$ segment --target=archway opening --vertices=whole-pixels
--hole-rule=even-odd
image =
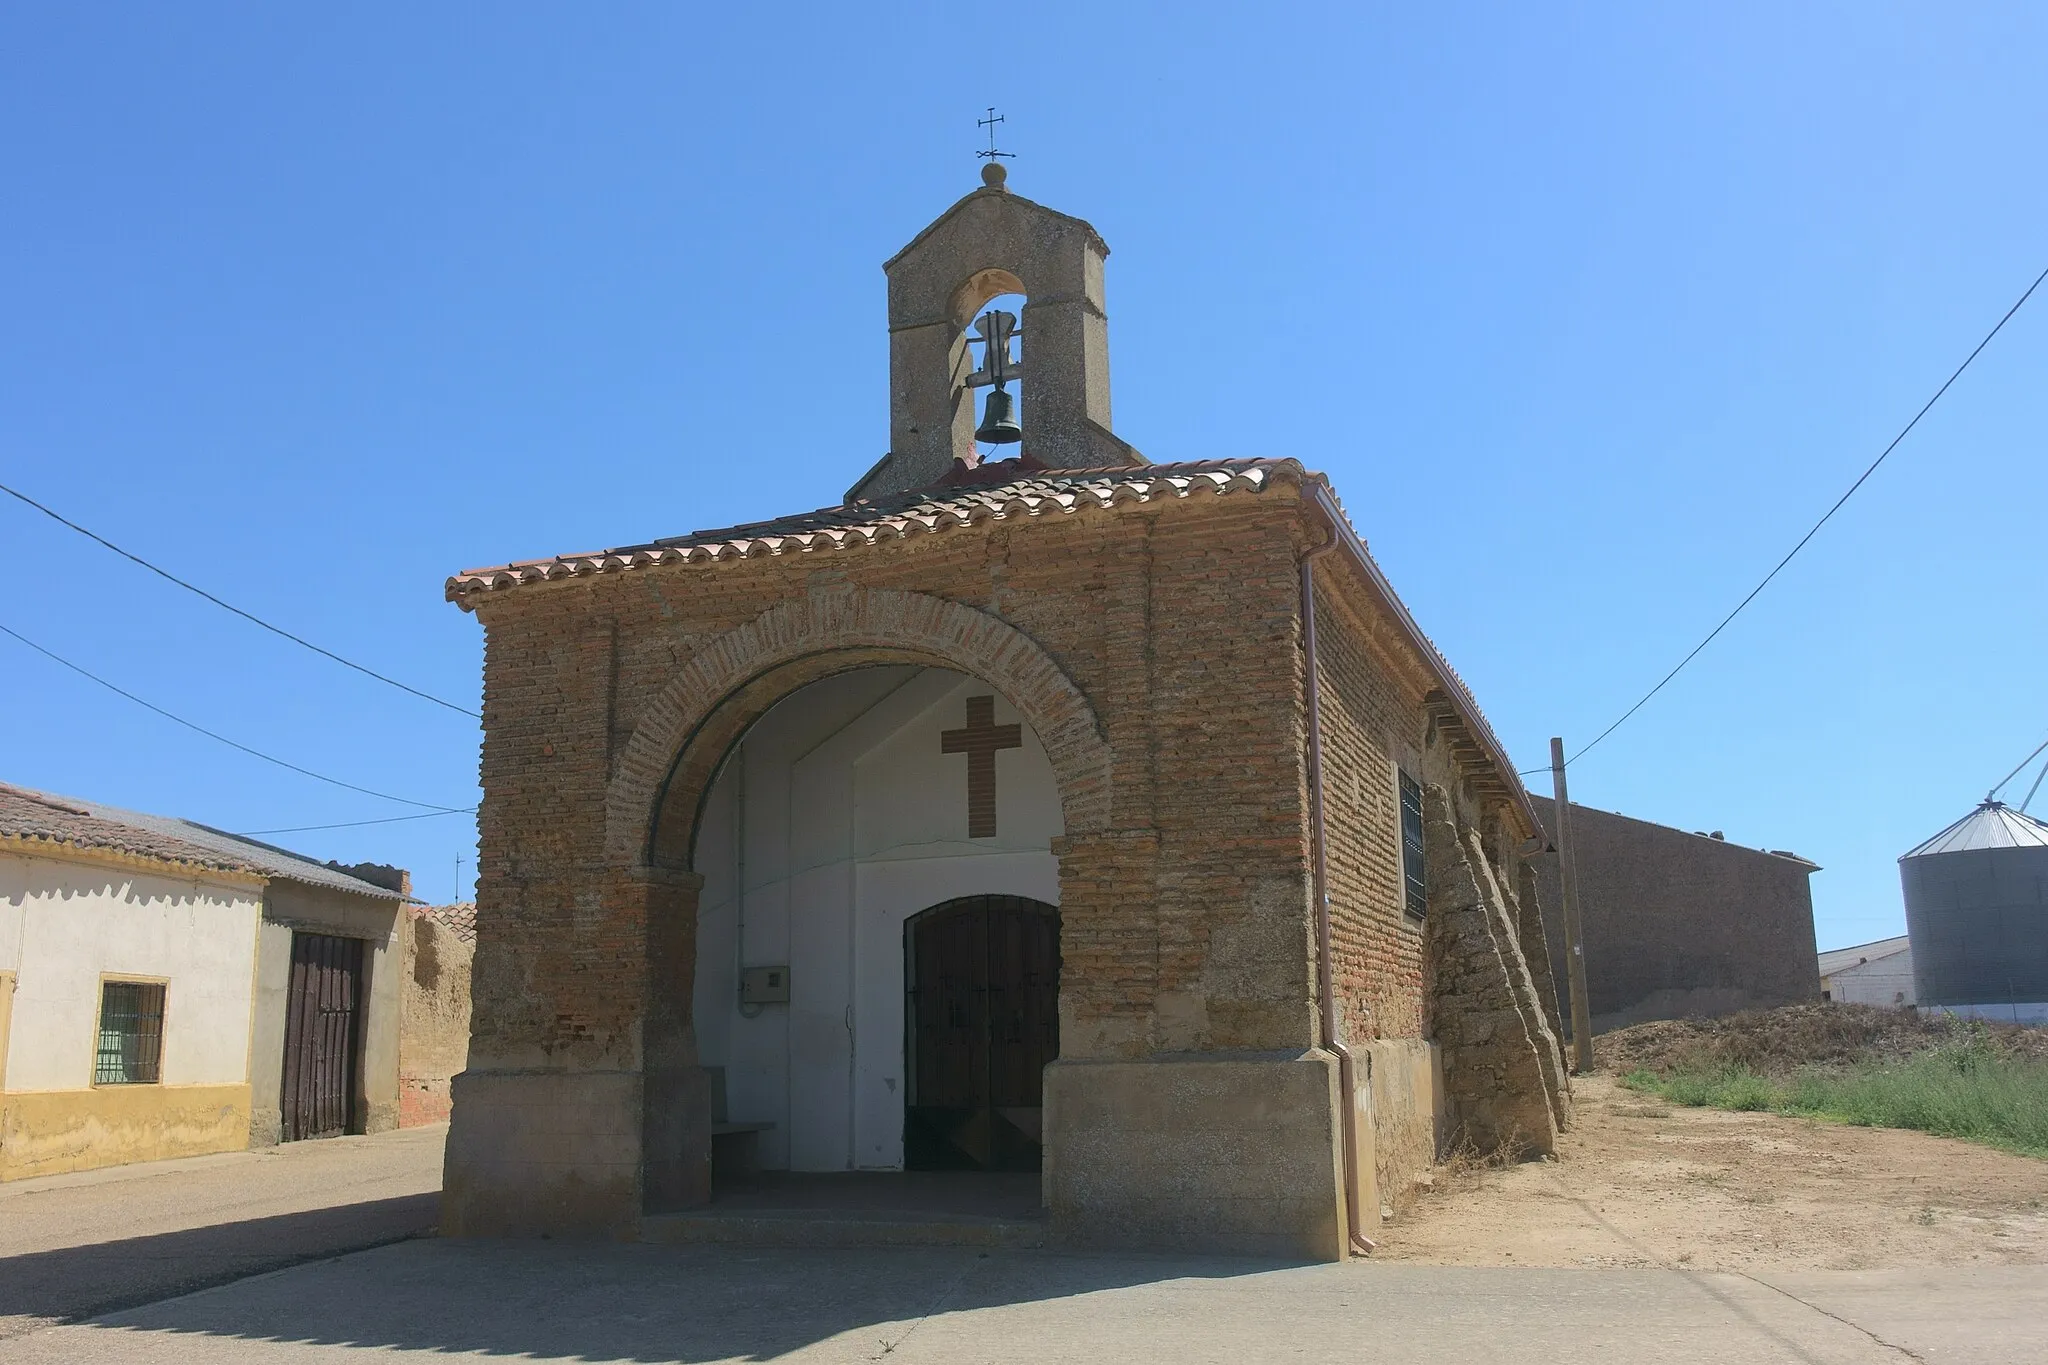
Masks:
[[[1051,842],[1063,832],[1059,783],[1038,734],[997,689],[962,672],[913,664],[880,664],[834,673],[793,690],[768,709],[731,745],[698,807],[690,865],[700,877],[689,1015],[712,1111],[712,1183],[761,1172],[891,1171],[906,1168],[906,1099],[912,1079],[904,925],[929,908],[980,897],[1055,907],[1059,877]],[[1056,965],[1049,1005],[1056,1017]]]

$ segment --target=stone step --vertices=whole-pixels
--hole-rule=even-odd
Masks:
[[[861,1211],[827,1208],[732,1211],[705,1210],[645,1216],[640,1220],[639,1241],[666,1244],[715,1244],[774,1247],[948,1246],[1015,1249],[1044,1247],[1049,1225],[1043,1220],[913,1212]]]

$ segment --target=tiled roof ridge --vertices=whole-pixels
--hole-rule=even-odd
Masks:
[[[145,860],[176,868],[241,873],[260,877],[268,874],[259,865],[162,832],[141,828],[12,784],[0,784],[0,798],[36,807],[60,818],[30,817],[8,812],[0,801],[0,839],[84,853],[111,853]]]
[[[1434,670],[1454,705],[1490,755],[1505,784],[1532,823],[1532,834],[1542,834],[1542,827],[1516,767],[1477,702],[1476,695],[1431,636],[1424,632],[1371,554],[1369,542],[1357,530],[1329,478],[1320,472],[1304,472],[1302,482],[1315,490],[1316,500],[1322,503],[1333,522],[1332,532],[1353,549],[1366,579],[1386,600],[1386,608],[1424,654],[1423,665]]]
[[[1472,691],[1392,590],[1323,474],[1309,471],[1293,457],[1239,457],[1223,459],[1077,469],[1030,470],[1019,463],[1018,476],[1005,482],[914,490],[877,500],[843,504],[785,518],[668,538],[641,545],[463,571],[447,580],[446,598],[469,611],[482,594],[540,582],[667,564],[699,563],[839,549],[931,534],[1014,516],[1064,515],[1167,497],[1184,499],[1198,493],[1262,492],[1277,481],[1310,491],[1334,521],[1333,532],[1351,545],[1367,578],[1477,734],[1533,826],[1534,812],[1512,762],[1478,706]]]
[[[386,899],[401,894],[288,849],[182,818],[129,810],[106,803],[36,791],[11,784],[0,784],[0,834],[85,849],[95,848],[194,867],[243,872],[266,879],[282,879]],[[25,811],[8,812],[4,807],[8,800],[32,806],[62,818],[30,817]]]
[[[168,869],[237,873],[261,880],[268,875],[261,868],[211,854],[175,852],[149,847],[143,842],[91,836],[71,836],[39,831],[0,831],[0,846],[9,843],[29,844],[88,854],[107,854],[159,864]]]
[[[477,594],[545,581],[666,564],[697,563],[846,548],[935,533],[1010,517],[1066,514],[1165,497],[1184,498],[1199,492],[1261,491],[1276,480],[1299,482],[1306,474],[1293,458],[1235,458],[1228,459],[1081,469],[1021,470],[1016,478],[997,483],[921,489],[878,500],[841,504],[783,518],[691,533],[643,544],[465,570],[448,579],[446,598],[466,608]]]
[[[476,901],[470,900],[437,905],[419,904],[411,907],[409,912],[416,917],[432,919],[466,942],[476,939]]]
[[[0,795],[13,797],[34,803],[64,814],[78,816],[90,816],[91,812],[85,808],[64,802],[50,795],[0,781]]]

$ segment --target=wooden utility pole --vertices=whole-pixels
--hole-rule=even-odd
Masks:
[[[1563,739],[1554,736],[1550,742],[1555,801],[1556,838],[1562,894],[1570,998],[1574,1072],[1581,1074],[1591,1072],[1594,1063],[1577,886],[1570,831],[1570,804],[1566,777]]]

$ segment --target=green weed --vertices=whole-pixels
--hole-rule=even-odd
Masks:
[[[1764,1076],[1743,1066],[1632,1072],[1621,1081],[1628,1088],[1690,1106],[1799,1115],[1861,1126],[1903,1128],[1958,1138],[2029,1156],[2048,1157],[2048,1062],[2002,1054],[1984,1031],[1962,1030],[1955,1040],[1902,1061],[1832,1069],[1809,1069],[1784,1077]]]

